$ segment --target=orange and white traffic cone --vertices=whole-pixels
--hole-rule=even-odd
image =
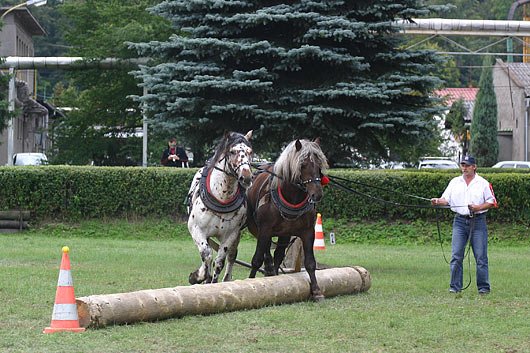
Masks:
[[[313,248],[315,250],[325,250],[325,244],[323,232],[322,221],[321,214],[317,212],[317,217],[315,225],[315,236]]]
[[[85,331],[85,328],[80,327],[79,323],[78,314],[74,291],[73,282],[70,269],[69,249],[66,245],[62,249],[62,257],[54,307],[50,327],[46,327],[43,332],[46,333],[52,333],[64,331],[79,332]]]

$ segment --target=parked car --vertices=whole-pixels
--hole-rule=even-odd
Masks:
[[[421,169],[455,169],[453,168],[459,169],[459,165],[456,162],[449,159],[433,157],[425,157],[424,159],[420,160],[418,168]]]
[[[13,155],[13,165],[18,166],[36,165],[40,165],[47,164],[48,162],[47,156],[43,153],[18,153]]]
[[[492,166],[492,168],[530,168],[530,162],[528,161],[501,161]]]

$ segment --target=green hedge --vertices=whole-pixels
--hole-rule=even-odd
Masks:
[[[68,219],[80,219],[110,217],[151,216],[183,216],[187,212],[184,203],[191,180],[196,170],[173,168],[95,167],[57,166],[41,166],[39,167],[0,167],[0,209],[30,209],[37,218]]]
[[[185,200],[195,169],[166,168],[154,167],[145,168],[52,166],[35,167],[0,167],[0,210],[15,209],[30,209],[37,219],[63,219],[70,220],[94,218],[168,216],[184,218],[186,214]],[[325,196],[317,209],[327,217],[374,221],[380,219],[431,220],[437,216],[431,208],[406,207],[394,204],[419,205],[429,205],[428,201],[405,196],[409,194],[426,198],[439,197],[452,177],[459,175],[458,171],[439,171],[397,170],[363,171],[337,169],[330,171],[330,175],[355,181],[347,184],[358,193],[345,192],[329,185],[325,187]],[[486,170],[482,175],[493,184],[500,207],[490,211],[490,218],[500,221],[521,221],[530,224],[530,173],[510,173]],[[445,219],[452,215],[447,209],[438,214]],[[387,200],[390,204],[382,202],[374,198]]]
[[[345,183],[363,195],[346,192],[330,186],[326,186],[326,194],[319,208],[327,217],[340,218],[349,218],[355,220],[395,219],[412,220],[420,219],[431,220],[436,218],[437,214],[432,208],[421,208],[400,206],[395,204],[428,206],[429,201],[407,196],[407,194],[425,198],[440,197],[450,180],[461,173],[457,170],[443,171],[403,170],[405,171],[389,170],[367,171],[333,170],[329,175],[349,179],[356,182]],[[530,224],[530,173],[511,173],[495,171],[489,174],[490,169],[483,173],[479,169],[479,174],[487,179],[493,186],[500,208],[490,210],[488,214],[491,219],[505,222],[522,221]],[[438,216],[446,219],[452,217],[452,212],[446,209],[438,212]],[[386,203],[375,198],[386,200]]]

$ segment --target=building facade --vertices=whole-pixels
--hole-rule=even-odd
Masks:
[[[35,100],[36,72],[33,70],[16,70],[16,85],[15,108],[17,115],[12,121],[13,137],[13,153],[26,152],[45,152],[49,147],[49,141],[47,137],[48,121],[48,110]],[[45,35],[45,31],[27,8],[19,8],[7,13],[2,20],[4,24],[0,30],[0,57],[14,56],[33,57],[34,53],[33,37]],[[0,165],[6,165],[13,156],[8,156],[8,129],[0,132]],[[10,8],[4,7],[0,9],[0,14],[4,14]],[[9,70],[2,70],[1,74],[8,75]],[[0,89],[8,89],[7,86]]]
[[[498,109],[498,130],[499,152],[498,161],[510,160],[529,161],[530,157],[528,142],[530,131],[529,124],[530,102],[530,64],[526,63],[506,63],[497,58],[493,71],[493,81],[496,97]]]

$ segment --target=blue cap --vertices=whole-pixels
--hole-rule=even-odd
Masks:
[[[472,156],[467,155],[462,159],[460,163],[462,164],[471,165],[475,165],[476,163],[475,158]]]

